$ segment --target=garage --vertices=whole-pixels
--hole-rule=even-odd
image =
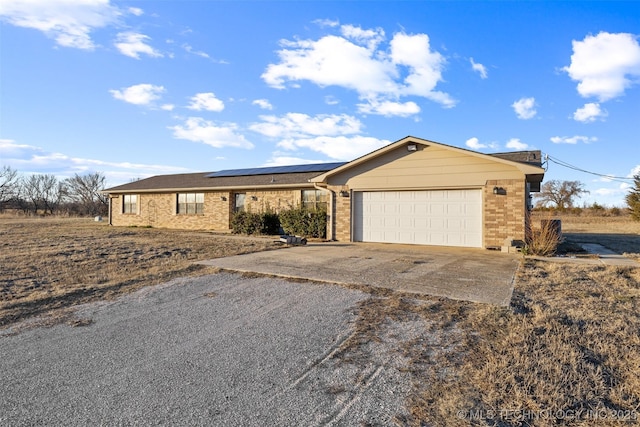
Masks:
[[[353,241],[473,247],[482,247],[482,191],[478,189],[458,189],[452,190],[396,191],[354,191],[353,196]]]

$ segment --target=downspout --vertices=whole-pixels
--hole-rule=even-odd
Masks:
[[[318,190],[326,190],[331,193],[330,202],[330,210],[329,219],[328,224],[329,222],[329,229],[328,236],[333,242],[334,238],[334,221],[335,219],[333,214],[334,210],[334,198],[336,193],[332,190],[327,187],[323,187],[319,186],[316,182],[313,182],[314,188]]]
[[[108,196],[108,225],[110,226],[114,225],[112,223],[112,198],[110,194]]]

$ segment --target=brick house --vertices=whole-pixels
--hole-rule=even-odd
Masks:
[[[116,226],[146,226],[185,229],[228,230],[233,212],[243,209],[259,212],[268,209],[277,211],[301,204],[310,207],[325,205],[328,213],[327,236],[333,240],[477,247],[489,248],[504,246],[505,240],[524,240],[531,192],[539,191],[544,174],[539,151],[485,154],[409,136],[347,163],[333,163],[156,176],[104,190],[109,196],[109,223]]]

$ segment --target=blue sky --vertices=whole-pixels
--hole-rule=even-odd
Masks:
[[[409,135],[487,153],[534,149],[584,170],[624,178],[640,172],[640,2],[576,2],[284,1],[207,1],[1,0],[0,11],[0,166],[9,166],[24,174],[46,173],[64,177],[98,171],[106,175],[109,187],[151,175],[313,162],[347,161]],[[545,179],[580,180],[590,192],[580,202],[622,206],[629,182],[578,172],[550,161]]]

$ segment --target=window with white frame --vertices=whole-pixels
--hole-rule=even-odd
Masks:
[[[313,190],[302,190],[302,204],[305,209],[310,210],[327,210],[328,200],[329,193],[326,191],[315,189]]]
[[[204,214],[204,193],[178,193],[177,214],[184,215],[189,215]]]
[[[138,195],[134,194],[124,194],[123,197],[123,213],[126,214],[137,214]]]

